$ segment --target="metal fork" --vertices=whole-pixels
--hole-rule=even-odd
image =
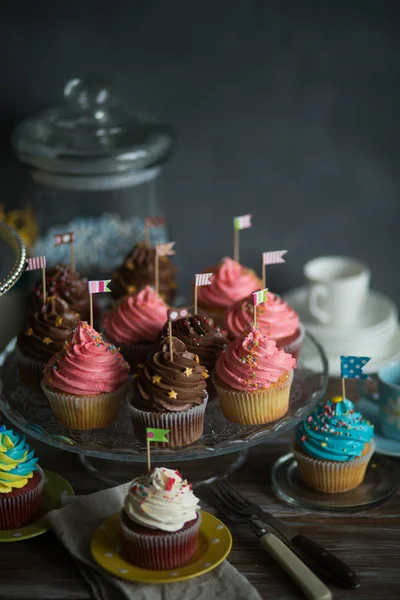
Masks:
[[[267,551],[280,565],[299,587],[309,600],[331,600],[332,596],[331,592],[309,568],[281,541],[272,533],[268,532],[254,521],[251,516],[240,515],[228,509],[222,495],[216,488],[215,485],[209,486],[212,496],[211,504],[217,509],[218,513],[231,523],[247,524],[257,536],[263,549]]]
[[[213,484],[214,491],[219,495],[220,501],[226,505],[230,510],[241,516],[255,516],[261,521],[270,525],[297,548],[317,566],[322,569],[333,580],[348,588],[355,588],[360,585],[360,581],[357,575],[349,566],[323,547],[304,535],[297,533],[276,518],[270,513],[262,509],[259,505],[252,503],[245,498],[241,496],[231,484],[225,481],[218,481]]]

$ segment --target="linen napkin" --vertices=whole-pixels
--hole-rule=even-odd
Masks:
[[[130,482],[119,486],[85,496],[69,497],[66,506],[48,513],[47,518],[54,532],[75,560],[84,578],[89,585],[96,600],[210,600],[210,598],[219,598],[223,600],[262,600],[254,587],[226,559],[220,566],[208,573],[188,581],[165,584],[149,584],[131,583],[112,576],[95,563],[90,554],[90,540],[94,531],[103,520],[120,511],[129,488]]]

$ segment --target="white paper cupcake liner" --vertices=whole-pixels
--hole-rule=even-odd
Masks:
[[[264,424],[276,421],[285,415],[288,410],[291,385],[293,378],[293,369],[287,380],[283,383],[279,385],[274,384],[269,388],[261,389],[250,391],[240,391],[229,388],[224,384],[214,374],[214,384],[219,398],[222,411],[225,417],[230,421],[246,425],[253,425]]]
[[[312,489],[327,493],[342,493],[355,488],[362,483],[369,462],[375,450],[375,441],[372,439],[369,443],[369,448],[366,454],[357,458],[345,462],[317,459],[309,456],[302,452],[295,445],[292,449],[297,462],[300,475],[304,483]]]
[[[8,493],[0,494],[0,530],[7,530],[20,528],[30,524],[40,514],[42,507],[42,493],[45,481],[45,475],[42,469],[38,468],[41,479],[35,487],[26,491],[22,487],[17,495],[11,497]]]
[[[48,388],[44,380],[42,380],[42,388],[50,404],[53,414],[59,422],[69,428],[81,430],[97,428],[103,428],[110,424],[117,416],[123,399],[127,391],[127,383],[114,392],[103,393],[92,396],[82,396],[72,395],[56,391]]]
[[[178,447],[188,445],[196,441],[201,437],[204,427],[204,418],[208,397],[206,397],[202,405],[196,406],[188,410],[177,412],[151,412],[141,410],[132,406],[130,398],[127,401],[128,409],[130,413],[135,434],[139,439],[146,440],[146,428],[154,428],[169,429],[168,440],[168,447]],[[167,444],[160,444],[161,448]]]
[[[40,390],[41,381],[43,377],[43,370],[48,361],[42,361],[24,356],[18,348],[17,353],[18,368],[20,381],[27,387],[34,390]]]
[[[121,518],[122,543],[123,551],[131,562],[142,568],[154,570],[166,570],[180,567],[188,563],[195,553],[196,549],[198,532],[201,524],[201,514],[197,513],[198,517],[196,522],[192,526],[187,529],[176,532],[163,532],[159,535],[148,535],[144,533],[139,533],[134,531],[125,525]]]

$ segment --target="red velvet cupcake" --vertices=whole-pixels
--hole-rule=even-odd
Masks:
[[[134,480],[126,498],[121,516],[122,550],[129,561],[142,568],[153,570],[167,570],[181,567],[190,562],[196,551],[198,533],[201,521],[198,500],[193,493],[191,484],[181,478],[180,472],[165,468],[155,468],[150,473]]]
[[[15,433],[4,426],[0,426],[0,530],[7,530],[20,528],[28,525],[33,522],[40,513],[42,508],[42,494],[45,478],[43,471],[36,464],[38,459],[34,457],[34,452],[29,447],[24,437]]]

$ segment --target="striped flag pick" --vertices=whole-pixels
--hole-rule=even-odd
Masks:
[[[55,246],[61,245],[64,244],[70,244],[74,242],[74,232],[66,232],[68,233],[60,234],[56,234],[54,235],[55,241]]]
[[[246,228],[250,228],[252,225],[251,221],[252,215],[250,214],[246,214],[248,215],[237,216],[239,217],[234,217],[234,229],[237,230],[241,230]]]
[[[174,241],[172,242],[161,244],[159,244],[155,246],[157,255],[160,256],[168,256],[175,255],[175,253],[174,246],[176,242]]]
[[[189,315],[189,311],[190,307],[183,307],[181,308],[177,308],[169,309],[168,312],[168,320],[173,321],[183,318],[187,317]]]
[[[255,292],[252,294],[253,300],[253,306],[257,306],[257,305],[266,301],[267,300],[267,296],[268,288],[265,288],[265,289]]]
[[[44,256],[38,256],[40,257],[29,258],[26,260],[27,264],[26,270],[29,271],[39,269],[45,269],[46,267],[46,257]]]
[[[201,273],[195,275],[195,286],[203,286],[212,284],[211,278],[213,274],[214,273]]]
[[[95,281],[95,280],[88,281],[88,286],[89,292],[90,294],[106,292],[111,292],[111,290],[107,287],[108,285],[111,281],[111,279],[107,280],[99,280]]]
[[[263,256],[263,264],[266,265],[276,264],[281,263],[285,263],[285,260],[281,257],[283,257],[283,255],[287,253],[287,250],[278,250],[280,251],[276,251],[264,252],[262,256]]]

